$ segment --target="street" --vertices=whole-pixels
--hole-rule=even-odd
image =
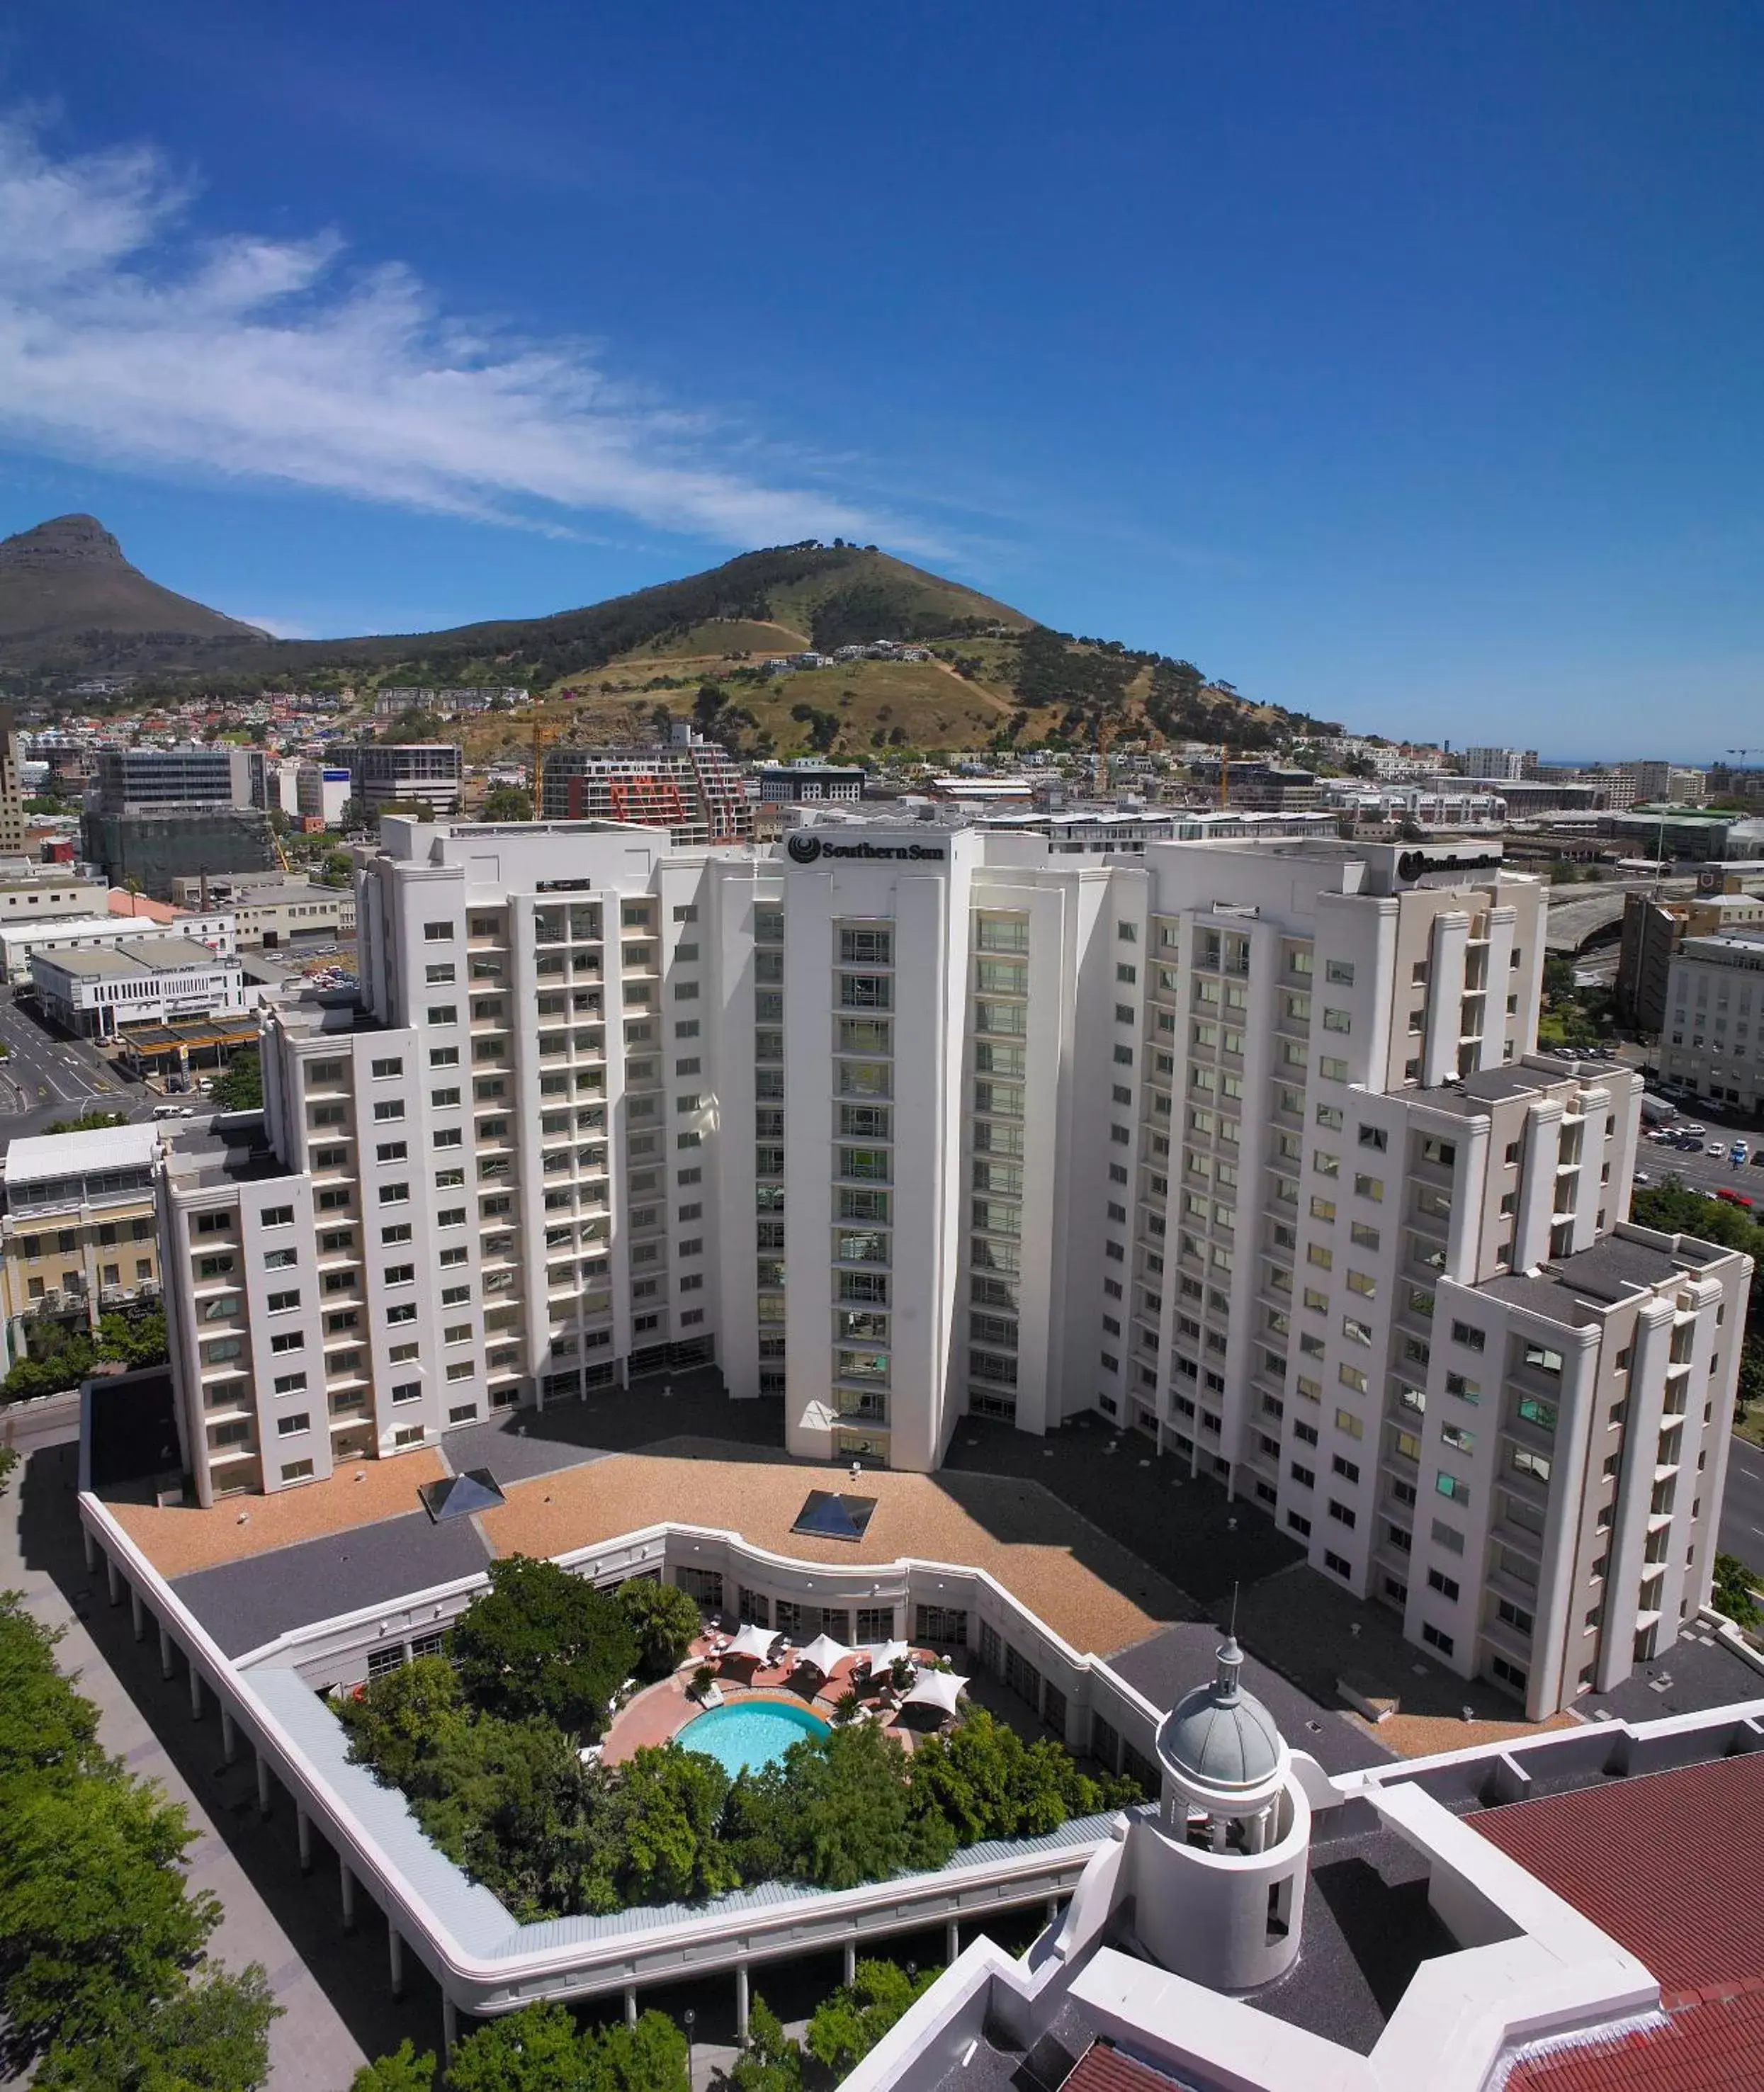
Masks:
[[[1736,1436],[1730,1441],[1729,1459],[1719,1526],[1720,1550],[1734,1554],[1764,1575],[1764,1451]]]
[[[1637,1148],[1636,1169],[1657,1186],[1675,1177],[1688,1188],[1710,1196],[1719,1187],[1728,1187],[1753,1199],[1760,1215],[1764,1217],[1764,1167],[1732,1165],[1727,1153],[1735,1139],[1745,1139],[1749,1150],[1756,1150],[1761,1136],[1732,1130],[1694,1117],[1690,1122],[1707,1126],[1703,1147],[1720,1139],[1724,1152],[1719,1159],[1694,1152],[1641,1140]]]
[[[52,1122],[74,1117],[89,1107],[122,1112],[132,1120],[149,1117],[154,1100],[139,1084],[125,1083],[89,1043],[56,1036],[27,1005],[15,1002],[9,991],[0,990],[0,1040],[8,1049],[7,1057],[0,1063],[0,1143],[42,1132]]]

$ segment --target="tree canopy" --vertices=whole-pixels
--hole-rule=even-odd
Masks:
[[[852,1985],[839,1988],[820,2005],[808,2022],[806,2047],[817,2061],[843,2077],[880,2042],[910,2006],[942,1973],[935,1967],[910,1978],[904,1968],[889,1960],[859,1960]]]
[[[212,1094],[216,1105],[230,1111],[261,1110],[264,1104],[260,1052],[256,1047],[246,1047],[236,1051],[226,1070],[216,1080]]]
[[[55,1636],[25,1612],[17,1593],[0,1594],[0,2069],[34,2073],[33,2082],[54,2092],[129,2092],[150,2087],[172,2092],[250,2092],[267,2075],[267,2029],[277,2012],[258,1965],[234,1975],[205,1959],[205,1945],[222,1913],[211,1893],[191,1891],[182,1869],[193,1835],[183,1810],[101,1751],[95,1710],[56,1669]]]
[[[637,1662],[639,1641],[618,1598],[548,1562],[515,1555],[490,1564],[490,1588],[474,1600],[450,1632],[449,1649],[466,1696],[480,1709],[516,1720],[538,1716],[589,1738],[599,1735],[611,1698]]]

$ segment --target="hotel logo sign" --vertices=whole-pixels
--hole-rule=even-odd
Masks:
[[[806,867],[824,859],[909,862],[944,861],[946,850],[941,846],[914,843],[909,845],[880,845],[869,842],[846,843],[826,840],[812,830],[798,830],[792,832],[786,841],[786,854],[792,862]]]

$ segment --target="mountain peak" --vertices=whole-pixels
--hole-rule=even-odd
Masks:
[[[266,634],[151,581],[127,560],[115,536],[90,514],[73,513],[50,519],[0,541],[0,656],[25,666],[54,665],[80,669],[148,668],[168,642],[184,648],[201,642],[262,642]]]
[[[118,540],[94,516],[76,512],[50,519],[0,542],[0,566],[38,571],[76,564],[129,567]]]

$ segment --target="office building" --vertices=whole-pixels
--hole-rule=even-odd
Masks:
[[[370,742],[334,747],[329,751],[334,767],[348,768],[350,780],[349,794],[359,805],[364,819],[371,823],[388,806],[426,806],[438,817],[455,813],[460,804],[465,781],[462,750],[452,744]]]
[[[1624,1021],[1640,1031],[1655,1035],[1666,1029],[1671,965],[1684,939],[1764,927],[1764,896],[1740,893],[1703,894],[1682,900],[1632,893],[1625,895],[1622,937],[1615,989],[1617,1007]]]
[[[12,1139],[0,1164],[6,1204],[0,1222],[0,1306],[5,1315],[6,1367],[26,1355],[28,1325],[44,1317],[95,1331],[101,1312],[146,1302],[158,1293],[158,1267],[153,1163],[158,1129],[149,1124]]]
[[[15,923],[0,918],[0,979],[14,984],[30,978],[32,959],[38,955],[57,957],[66,953],[108,950],[144,935],[190,939],[219,956],[231,956],[236,948],[233,919],[228,912],[138,917],[108,911],[103,915],[22,920]]]
[[[1684,806],[1699,803],[1706,795],[1709,776],[1703,770],[1660,761],[1642,761],[1618,766],[1634,784],[1631,802],[1655,802]]]
[[[108,815],[158,814],[191,807],[243,807],[253,805],[253,759],[260,770],[265,760],[261,753],[224,745],[166,747],[104,748],[98,751],[93,811]]]
[[[342,764],[303,763],[296,776],[296,807],[302,823],[329,828],[340,827],[346,806],[351,796],[352,780],[350,770]]]
[[[540,811],[547,821],[618,821],[666,831],[677,845],[720,844],[750,839],[753,833],[753,815],[740,771],[725,750],[677,722],[673,737],[666,748],[555,748],[545,751]]]
[[[1755,1111],[1764,1100],[1764,932],[1727,929],[1714,934],[1682,936],[1671,961],[1666,996],[1666,1020],[1658,1046],[1660,1074],[1667,1083],[1682,1085],[1710,1101]]]
[[[135,935],[101,949],[38,949],[32,956],[29,972],[45,1016],[76,1035],[106,1040],[116,1039],[132,1025],[160,1025],[242,1014],[247,1005],[243,973],[237,957],[214,953],[188,936]]]
[[[701,1357],[717,1360],[733,1398],[780,1397],[793,1454],[935,1470],[965,1414],[1038,1433],[1093,1409],[1259,1505],[1343,1588],[1388,1606],[1439,1663],[1502,1683],[1537,1714],[1627,1675],[1707,1591],[1737,1354],[1749,1260],[1623,1225],[1640,1087],[1632,1070],[1533,1057],[1543,954],[1543,892],[1483,845],[1151,844],[1132,862],[1055,856],[1042,838],[918,824],[798,829],[775,855],[681,850],[629,828],[433,826],[393,819],[360,884],[361,1009],[301,1005],[265,1018],[266,1091],[276,1180],[238,1182],[212,1160],[166,1175],[187,1414],[202,1497],[327,1472],[335,1447],[386,1454],[508,1403],[569,1398]],[[326,1398],[331,1437],[278,1461],[279,1400]]]
[[[297,781],[301,765],[297,759],[280,757],[262,750],[247,750],[250,802],[253,806],[293,817],[298,814]]]

